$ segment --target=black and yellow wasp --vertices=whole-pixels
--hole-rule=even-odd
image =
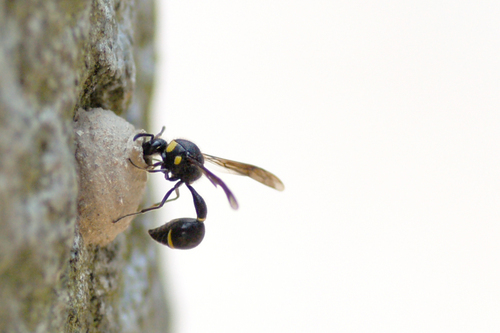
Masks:
[[[191,185],[195,181],[204,175],[216,186],[220,186],[224,191],[232,208],[238,210],[238,203],[234,195],[223,181],[204,166],[205,161],[211,162],[235,173],[247,176],[263,184],[280,191],[284,191],[284,184],[273,174],[259,167],[252,165],[225,159],[202,153],[196,145],[188,140],[180,139],[173,140],[168,143],[160,137],[166,127],[163,127],[160,133],[156,135],[145,133],[138,134],[134,137],[134,141],[140,138],[149,138],[149,140],[144,140],[142,144],[144,159],[149,166],[145,171],[152,173],[162,172],[167,180],[176,182],[173,188],[166,193],[161,202],[137,212],[125,215],[112,222],[116,223],[126,217],[144,213],[153,210],[161,208],[166,202],[177,199],[179,195],[179,187],[184,184],[190,191],[192,195],[196,212],[198,218],[181,218],[175,219],[158,228],[149,230],[149,234],[155,240],[174,249],[191,249],[200,244],[204,237],[205,231],[204,221],[207,215],[207,207],[204,200]],[[159,155],[162,160],[154,163],[153,157]],[[170,196],[175,190],[176,198],[168,200]]]

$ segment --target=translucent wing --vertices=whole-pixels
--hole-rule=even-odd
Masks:
[[[237,201],[234,195],[224,182],[221,179],[204,167],[204,165],[200,163],[196,160],[192,158],[189,158],[191,162],[197,165],[203,173],[216,187],[219,186],[223,189],[226,195],[231,207],[236,210],[239,206]]]
[[[210,162],[232,171],[237,174],[247,176],[263,184],[273,188],[279,191],[284,191],[284,185],[280,179],[273,174],[259,167],[252,165],[217,157],[207,154],[203,154],[206,160]]]

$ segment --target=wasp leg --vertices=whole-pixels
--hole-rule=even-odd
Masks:
[[[176,195],[175,198],[168,199],[165,203],[171,202],[176,200],[180,197],[180,193],[178,187],[175,191]],[[159,202],[155,204],[150,207],[155,207],[160,205],[162,203],[160,202]]]
[[[177,193],[178,188],[185,182],[181,181],[178,181],[173,188],[168,191],[160,203],[147,208],[141,210],[137,212],[129,214],[123,216],[112,222],[115,223],[126,217],[142,214],[152,210],[155,210],[161,208],[167,201],[171,193],[174,191]]]
[[[193,187],[187,184],[186,185],[191,192],[193,197],[193,200],[197,215],[197,221],[201,222],[205,221],[207,214],[207,206],[203,198],[197,193]]]
[[[158,169],[154,170],[144,169],[146,171],[150,173],[154,173],[161,172],[163,173],[168,172],[168,169]]]
[[[135,167],[141,170],[143,170],[149,172],[164,172],[168,170],[166,169],[161,169],[153,170],[149,168],[154,168],[158,166],[162,165],[163,162],[158,162],[148,166],[147,168],[143,168],[139,166],[137,166],[129,157],[129,162]]]

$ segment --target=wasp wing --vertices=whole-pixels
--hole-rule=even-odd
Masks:
[[[221,186],[221,187],[224,191],[230,204],[231,208],[235,209],[235,210],[239,208],[238,202],[237,201],[234,195],[224,182],[218,177],[210,171],[204,167],[205,166],[193,158],[189,158],[191,162],[198,166],[205,176],[211,181],[214,186]]]
[[[280,179],[272,173],[261,168],[256,166],[240,162],[230,160],[206,154],[203,154],[206,160],[210,162],[220,166],[233,172],[237,174],[247,176],[263,184],[280,191],[284,191],[284,185]]]

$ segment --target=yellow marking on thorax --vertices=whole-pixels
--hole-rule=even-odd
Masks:
[[[180,156],[176,156],[174,160],[174,164],[176,165],[179,165],[181,163],[182,159],[182,157]]]
[[[203,222],[207,219],[205,218],[197,218],[197,221],[199,222]]]
[[[174,140],[172,141],[171,141],[168,145],[166,149],[166,152],[169,153],[173,151],[177,145],[178,143]]]
[[[172,241],[172,231],[171,229],[168,233],[167,239],[167,243],[169,247],[173,249],[175,248],[174,245]]]

